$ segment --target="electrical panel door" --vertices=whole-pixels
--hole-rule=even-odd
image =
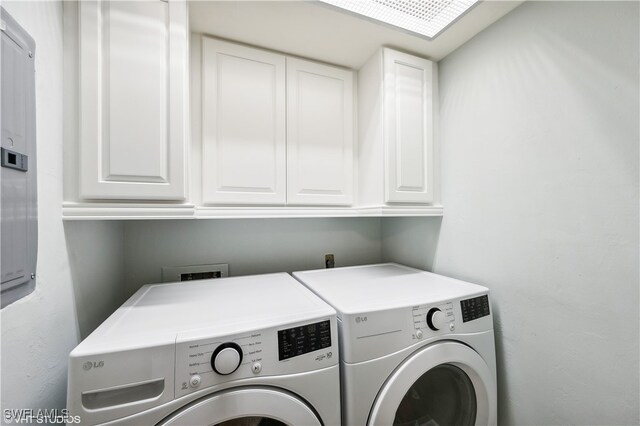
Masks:
[[[35,42],[5,10],[0,9],[1,49],[1,116],[0,120],[1,134],[1,207],[1,304],[2,308],[35,290],[37,249],[37,185],[36,162],[35,89]]]

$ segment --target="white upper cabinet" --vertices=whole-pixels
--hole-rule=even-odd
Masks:
[[[384,107],[383,122],[385,126],[384,133],[386,141],[386,178],[385,193],[387,202],[404,202],[429,203],[433,201],[433,117],[432,106],[433,62],[388,49],[383,50],[384,65]]]
[[[210,38],[202,37],[202,192],[204,203],[213,204],[284,205],[286,201],[285,56],[266,51]]]
[[[287,58],[287,204],[304,205],[350,205],[353,201],[353,72],[343,69],[294,58]]]
[[[110,1],[90,0],[65,4],[65,117],[65,164],[65,189],[64,218],[306,217],[440,215],[436,132],[437,124],[437,65],[431,61],[383,47],[357,71],[195,33],[189,37],[187,0]]]
[[[436,203],[434,133],[435,65],[432,61],[384,48],[363,67],[359,74],[360,180],[360,204],[367,205],[432,204]]]
[[[154,200],[183,200],[185,196],[185,150],[187,139],[187,71],[188,58],[186,1],[139,1],[79,1],[79,124],[80,166],[79,185],[80,197],[86,199]]]
[[[289,57],[281,54],[203,36],[202,41],[202,199],[204,204],[223,205],[351,205],[353,198],[353,71]]]

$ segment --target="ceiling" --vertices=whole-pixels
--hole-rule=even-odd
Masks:
[[[482,1],[440,35],[431,41],[339,11],[323,3],[315,1],[237,1],[189,1],[191,32],[207,34],[298,56],[310,58],[355,69],[359,69],[378,48],[384,45],[438,61],[522,3],[523,1]]]

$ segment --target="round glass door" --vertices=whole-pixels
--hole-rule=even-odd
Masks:
[[[442,426],[495,425],[497,416],[496,390],[495,375],[478,353],[466,345],[451,341],[447,341],[428,346],[410,356],[391,374],[378,394],[371,410],[367,425],[372,426],[392,425],[399,426]]]
[[[412,385],[404,396],[395,414],[393,426],[439,426],[447,425],[470,426],[475,424],[477,405],[474,387],[468,375],[461,369],[451,364],[443,364],[429,370],[424,374]]]
[[[290,393],[272,388],[238,388],[216,393],[187,405],[163,421],[157,426],[167,426],[171,425],[180,426],[188,425],[209,426],[294,426],[300,425],[321,426],[320,421],[313,410],[302,400]]]

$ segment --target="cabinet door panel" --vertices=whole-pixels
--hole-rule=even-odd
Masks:
[[[167,153],[168,128],[167,124],[168,72],[166,61],[168,54],[167,32],[168,4],[163,2],[141,3],[103,3],[103,50],[107,59],[102,67],[104,82],[104,98],[107,109],[103,118],[105,136],[103,147],[103,178],[111,181],[147,178],[152,181],[165,182],[168,176]]]
[[[424,59],[385,49],[384,54],[385,137],[386,143],[386,202],[428,203],[433,201],[433,168],[432,147],[433,129],[432,106],[432,62]]]
[[[184,162],[186,113],[185,115],[187,46],[186,33],[186,4],[182,2],[87,1],[80,3],[80,106],[81,115],[80,136],[81,149],[80,188],[82,197],[102,199],[143,199],[176,200],[184,199],[185,193]]]
[[[348,205],[352,203],[353,193],[353,73],[347,70],[292,58],[287,58],[287,160],[288,204],[317,205]]]
[[[285,187],[285,60],[283,56],[260,50],[204,37],[202,46],[203,114],[202,118],[203,128],[203,199],[204,203],[235,204],[263,204],[284,205],[286,196]]]

